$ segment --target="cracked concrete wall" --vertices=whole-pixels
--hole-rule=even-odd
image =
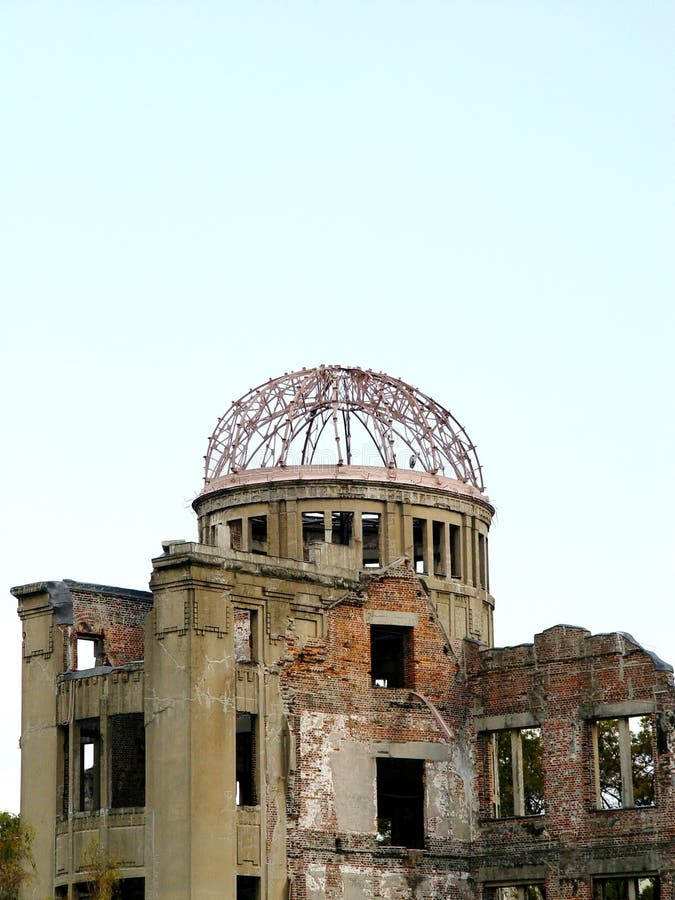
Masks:
[[[231,835],[236,832],[234,751],[235,685],[235,662],[232,626],[228,621],[227,586],[216,572],[191,561],[181,561],[153,572],[154,609],[146,621],[146,693],[145,708],[147,755],[146,896],[154,898],[223,897],[221,886],[235,869],[235,850]]]
[[[47,592],[38,590],[35,593],[19,596],[19,608],[24,634],[22,669],[21,798],[21,815],[35,830],[34,853],[36,865],[35,877],[24,891],[24,896],[30,900],[37,900],[52,895],[54,872],[54,832],[56,812],[57,748],[55,685],[64,654],[63,630],[54,624],[54,614]]]

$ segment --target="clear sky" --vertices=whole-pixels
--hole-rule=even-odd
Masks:
[[[497,644],[519,643],[557,622],[627,632],[674,663],[675,365],[673,119],[675,6],[671,1],[431,2],[308,2],[5,0],[0,4],[2,304],[1,583],[6,586],[61,577],[144,589],[162,540],[197,536],[190,503],[200,487],[207,436],[231,401],[270,376],[321,363],[360,365],[402,377],[454,412],[475,441],[497,514],[490,541]],[[0,808],[18,809],[20,627],[9,591],[1,607]]]

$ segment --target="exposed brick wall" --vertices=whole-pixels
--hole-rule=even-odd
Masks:
[[[491,781],[486,749],[489,735],[479,735],[476,774],[480,800],[481,826],[473,848],[476,865],[514,867],[537,864],[548,869],[548,896],[590,897],[592,874],[607,864],[610,872],[620,870],[622,861],[631,858],[650,860],[652,874],[661,874],[661,900],[672,897],[671,871],[675,865],[675,791],[673,759],[675,744],[675,698],[671,673],[656,665],[651,655],[621,634],[592,635],[584,629],[558,626],[537,635],[532,645],[467,653],[472,672],[469,686],[477,708],[485,717],[531,712],[542,725],[546,811],[542,817],[490,820]],[[646,809],[596,809],[592,724],[600,709],[641,702],[652,710],[660,739],[654,742],[656,777],[655,805]]]
[[[97,590],[71,585],[71,593],[73,601],[73,624],[70,638],[73,663],[78,632],[100,636],[102,640],[105,660],[111,665],[118,666],[144,658],[144,645],[143,626],[145,617],[152,606],[152,597],[141,592],[128,593]]]
[[[545,880],[548,898],[591,899],[593,875],[648,872],[660,876],[661,900],[673,900],[672,871],[675,866],[675,695],[670,674],[639,646],[620,634],[591,636],[585,629],[559,626],[536,636],[534,644],[502,649],[485,649],[467,640],[458,655],[450,645],[418,578],[405,564],[364,580],[363,591],[348,594],[328,612],[326,637],[297,642],[291,633],[280,682],[297,751],[297,770],[288,777],[288,856],[297,900],[344,897],[351,879],[359,879],[366,896],[474,898],[490,887],[490,874],[498,870],[512,883],[527,883],[537,871]],[[345,787],[334,780],[331,759],[347,746],[360,745],[372,758],[376,742],[448,743],[430,712],[411,693],[411,689],[424,695],[437,707],[453,737],[448,762],[426,762],[425,778],[449,798],[447,807],[426,814],[427,841],[424,852],[377,845],[374,824],[360,830],[340,829],[335,795]],[[592,722],[598,711],[613,705],[643,702],[655,710],[656,805],[649,809],[596,810]],[[480,723],[485,720],[510,722],[519,716],[542,727],[546,810],[544,815],[493,819],[490,735]],[[371,682],[369,613],[388,610],[416,616],[406,688],[374,688]],[[363,800],[372,809],[372,794]]]
[[[282,674],[282,687],[298,751],[297,772],[289,778],[289,827],[288,852],[294,879],[294,898],[343,897],[343,883],[366,885],[371,896],[440,898],[467,896],[466,873],[456,860],[467,856],[467,842],[448,836],[445,816],[428,819],[428,852],[377,845],[374,826],[361,833],[339,830],[333,797],[336,789],[327,774],[335,741],[368,747],[375,742],[423,742],[444,744],[448,741],[431,713],[410,691],[422,693],[441,710],[450,729],[461,730],[467,695],[463,676],[443,630],[417,576],[405,564],[388,569],[387,574],[367,578],[363,592],[348,595],[329,612],[326,638],[308,641],[301,648],[289,638],[288,663]],[[370,629],[365,612],[409,613],[416,617],[406,687],[393,689],[372,687]],[[445,762],[427,763],[427,775],[447,786],[447,791],[461,792],[457,774]]]

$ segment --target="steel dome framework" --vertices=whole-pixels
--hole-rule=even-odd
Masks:
[[[484,491],[482,469],[474,446],[463,427],[452,414],[429,397],[398,378],[358,368],[322,365],[316,368],[300,370],[268,381],[236,400],[218,422],[210,438],[205,459],[205,485],[216,478],[248,469],[287,466],[292,451],[303,467],[314,464],[320,441],[334,444],[336,465],[352,465],[353,431],[359,425],[367,433],[384,466],[390,468],[411,468],[418,464],[425,472],[453,477]],[[399,459],[402,451],[407,458]]]

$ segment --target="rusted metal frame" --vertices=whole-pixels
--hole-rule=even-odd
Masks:
[[[307,429],[302,455],[303,465],[313,459],[328,418],[321,411],[331,409],[338,460],[343,461],[341,442],[344,438],[346,461],[352,462],[350,416],[355,416],[371,439],[385,465],[396,465],[395,445],[397,438],[418,458],[427,471],[443,471],[445,460],[456,476],[483,489],[482,470],[475,448],[463,427],[454,416],[427,396],[398,379],[359,370],[336,367],[322,367],[314,370],[303,370],[272,379],[233,403],[231,409],[220,418],[210,438],[205,459],[205,479],[207,483],[229,466],[230,471],[244,468],[261,455],[262,464],[285,464],[291,447],[298,435]]]

